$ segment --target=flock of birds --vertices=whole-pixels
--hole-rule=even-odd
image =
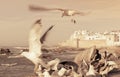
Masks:
[[[118,68],[117,62],[116,64],[115,61],[109,60],[110,54],[107,52],[104,53],[104,56],[99,54],[99,52],[96,48],[95,46],[90,49],[92,50],[84,52],[83,54],[79,54],[75,57],[74,61],[59,61],[61,60],[57,58],[53,60],[49,61],[46,64],[45,62],[42,58],[43,53],[41,49],[42,45],[44,42],[49,32],[53,27],[52,25],[43,35],[41,35],[42,27],[41,19],[38,19],[33,25],[30,31],[29,38],[29,52],[22,52],[21,55],[22,56],[26,57],[28,59],[35,65],[34,72],[37,76],[38,77],[98,77],[107,76],[109,72],[113,70],[114,69]],[[69,12],[68,10],[58,9],[57,10],[65,11],[64,12],[63,14],[67,15],[66,12],[68,12]],[[70,15],[80,14],[82,13],[73,12],[75,13],[71,12]],[[48,9],[44,8],[44,9],[41,7],[43,11],[48,10],[56,10],[54,9]],[[38,8],[33,8],[35,9],[40,9]],[[32,8],[34,7],[30,7]],[[88,54],[89,53],[91,54]]]

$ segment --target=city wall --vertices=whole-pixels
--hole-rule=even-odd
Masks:
[[[102,47],[107,46],[106,43],[106,41],[104,40],[80,40],[78,43],[78,47],[81,48],[86,48],[96,45],[98,47]],[[61,46],[66,46],[77,47],[77,40],[74,40],[70,41],[72,40],[68,40],[65,42],[60,43]]]

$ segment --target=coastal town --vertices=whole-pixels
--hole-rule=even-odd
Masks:
[[[80,46],[84,46],[88,47],[93,45],[100,46],[120,46],[120,30],[109,31],[101,32],[93,32],[85,30],[76,30],[78,31],[74,31],[73,34],[71,34],[70,38],[67,40],[61,43],[59,44],[61,45],[66,46],[70,46],[77,47],[75,46],[79,47],[80,44]]]

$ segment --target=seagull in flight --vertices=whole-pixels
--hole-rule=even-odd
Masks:
[[[35,66],[34,70],[35,74],[38,69],[40,64],[41,65],[44,67],[47,67],[47,65],[43,60],[41,57],[43,52],[42,52],[41,48],[42,44],[46,37],[48,32],[54,27],[52,26],[42,35],[44,36],[41,36],[41,32],[42,28],[41,19],[40,19],[35,22],[30,30],[29,35],[29,52],[23,52],[22,51],[21,56],[23,56],[29,60],[35,65]]]
[[[79,15],[84,16],[88,14],[89,14],[89,12],[87,13],[82,12],[74,10],[67,9],[57,8],[48,8],[40,6],[29,5],[29,10],[32,11],[56,11],[54,10],[62,11],[63,12],[61,17],[68,16],[72,16]]]

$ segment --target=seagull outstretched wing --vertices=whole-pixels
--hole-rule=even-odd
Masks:
[[[29,10],[32,11],[51,11],[55,10],[66,11],[67,9],[55,8],[49,8],[40,6],[30,5],[29,6]]]
[[[40,39],[40,42],[43,44],[46,39],[48,33],[54,26],[53,24],[52,26],[48,28],[46,32],[44,33]]]

